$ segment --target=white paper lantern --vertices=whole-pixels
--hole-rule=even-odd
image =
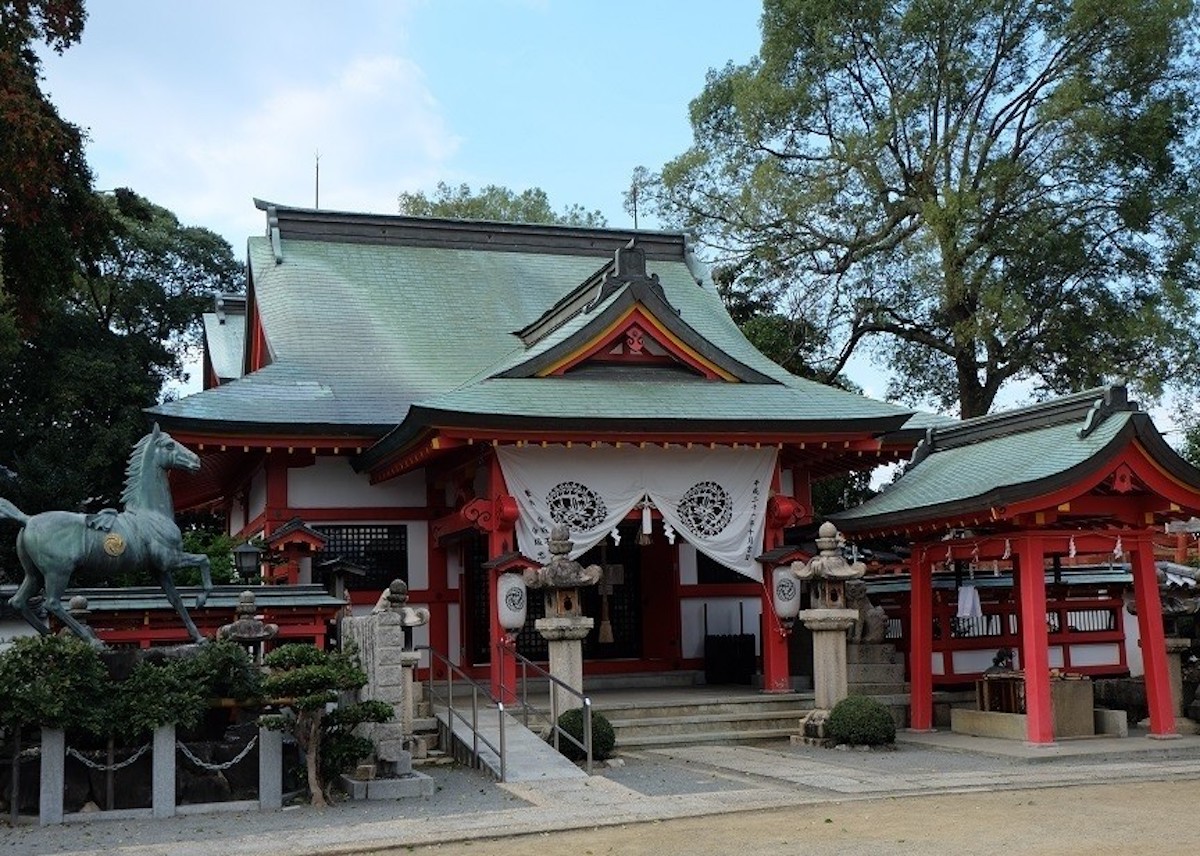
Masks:
[[[525,584],[521,575],[514,573],[504,573],[499,576],[497,587],[497,606],[500,625],[508,632],[515,633],[521,630],[526,622],[527,606],[527,593]]]
[[[780,619],[789,622],[795,619],[800,610],[801,602],[800,582],[789,565],[776,567],[772,575],[772,589],[774,605],[776,613]]]

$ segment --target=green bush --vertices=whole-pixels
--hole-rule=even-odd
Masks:
[[[615,733],[611,724],[605,716],[592,710],[591,719],[593,760],[604,760],[612,755],[615,744]],[[573,737],[582,744],[584,736],[583,708],[575,708],[560,715],[558,719],[558,727],[565,733]],[[578,761],[585,760],[585,752],[569,740],[559,738],[559,751],[571,760]]]
[[[836,704],[825,724],[826,734],[838,743],[854,745],[877,746],[895,743],[895,724],[888,709],[881,703],[869,697],[851,695]]]

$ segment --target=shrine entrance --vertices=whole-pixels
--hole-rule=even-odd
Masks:
[[[645,546],[637,544],[637,523],[630,521],[619,525],[620,545],[608,538],[579,558],[581,565],[601,564],[607,571],[600,585],[581,589],[583,614],[595,619],[595,627],[583,641],[584,664],[656,660],[669,658],[671,646],[678,647],[678,633],[670,634],[670,615],[678,616],[678,598],[671,598],[675,568],[675,548],[658,537],[654,543]],[[486,537],[473,533],[464,538],[463,596],[466,615],[470,615],[464,647],[469,665],[481,666],[490,662],[488,580]],[[545,614],[541,596],[530,593],[525,627],[517,638],[517,652],[538,663],[548,659],[547,644],[533,624]],[[600,671],[612,670],[601,666]]]

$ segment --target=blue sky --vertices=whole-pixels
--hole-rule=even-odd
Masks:
[[[630,2],[623,0],[394,0],[390,2],[164,2],[92,0],[82,42],[60,56],[46,55],[44,87],[64,117],[88,130],[88,158],[100,189],[127,186],[174,211],[187,224],[206,226],[226,237],[240,256],[247,236],[262,232],[264,221],[252,197],[305,207],[314,204],[314,156],[320,151],[321,208],[392,213],[400,191],[430,190],[440,181],[544,188],[557,209],[574,202],[603,212],[612,226],[630,225],[620,203],[634,166],[658,167],[690,145],[687,103],[701,91],[707,70],[751,58],[758,49],[760,4],[749,0]]]

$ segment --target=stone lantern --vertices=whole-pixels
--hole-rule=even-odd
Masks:
[[[859,616],[856,610],[846,608],[845,582],[863,577],[866,567],[860,562],[850,563],[842,556],[836,527],[828,521],[820,526],[817,542],[818,554],[807,563],[793,562],[792,571],[796,577],[811,586],[813,608],[799,612],[798,617],[813,634],[814,652],[814,682],[816,711],[806,720],[806,734],[810,723],[815,723],[818,731],[829,710],[848,694],[846,634]]]
[[[257,615],[256,599],[253,591],[247,590],[240,593],[235,612],[235,619],[232,623],[221,626],[217,632],[217,638],[252,647],[255,663],[261,662],[262,643],[276,636],[279,629],[277,624],[264,622],[261,615]]]
[[[582,640],[594,627],[594,618],[582,616],[580,588],[597,584],[602,577],[602,567],[595,565],[584,567],[568,557],[574,545],[569,539],[569,528],[560,524],[552,529],[549,542],[550,562],[543,567],[525,570],[524,578],[527,588],[544,590],[545,617],[535,621],[535,627],[548,642],[550,674],[578,692],[582,692]],[[552,686],[552,708],[556,716],[569,709],[580,706],[578,699],[557,686]]]

